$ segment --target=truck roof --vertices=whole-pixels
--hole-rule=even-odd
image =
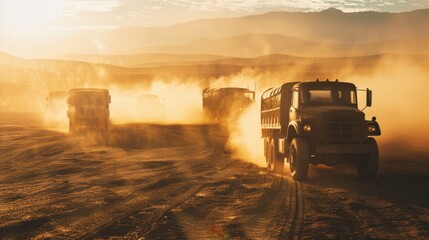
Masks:
[[[107,89],[89,88],[74,88],[76,89],[71,89],[69,90],[69,94],[75,93],[79,93],[94,92],[103,93],[108,94],[109,92],[109,90]]]
[[[323,81],[315,80],[317,81],[311,81],[299,82],[294,85],[293,88],[298,87],[334,87],[332,86],[343,87],[356,88],[356,87],[353,83],[345,82],[339,82],[338,80],[332,81],[327,81],[329,80]]]
[[[247,88],[233,87],[223,87],[221,88],[207,88],[202,91],[205,92],[211,92],[232,90],[239,91],[252,92],[254,92]]]
[[[274,88],[270,88],[265,91],[262,95],[261,98],[264,99],[268,98],[272,96],[280,94],[282,92],[287,91],[291,91],[291,90],[295,85],[299,83],[300,82],[286,82],[288,83],[283,83],[280,87]]]
[[[272,96],[278,95],[282,92],[286,91],[290,91],[294,88],[304,87],[315,87],[313,88],[322,87],[330,87],[335,86],[352,88],[356,88],[356,87],[353,83],[345,82],[340,82],[336,80],[334,81],[321,81],[317,80],[315,81],[293,82],[289,82],[283,83],[280,87],[267,89],[262,95],[261,97],[262,99],[266,99]]]

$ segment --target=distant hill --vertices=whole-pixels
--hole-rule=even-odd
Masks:
[[[0,65],[6,65],[10,64],[13,65],[17,64],[23,60],[23,59],[16,57],[12,55],[6,53],[0,52]]]
[[[429,9],[417,10],[411,12],[395,13],[365,12],[344,13],[335,9],[329,9],[324,11],[303,13],[297,12],[272,12],[264,14],[233,18],[203,19],[166,27],[146,28],[139,27],[121,28],[110,31],[84,35],[76,35],[55,44],[64,51],[94,53],[101,52],[109,54],[136,54],[135,49],[168,45],[180,46],[189,44],[194,41],[201,38],[216,39],[224,39],[251,33],[279,34],[293,38],[325,44],[330,43],[352,45],[393,40],[429,38]]]
[[[192,81],[205,86],[211,80],[221,77],[229,77],[249,69],[259,72],[279,72],[288,73],[287,77],[298,78],[302,80],[307,79],[331,77],[340,77],[345,70],[358,74],[370,73],[376,70],[378,64],[386,59],[397,61],[404,60],[414,65],[426,67],[429,62],[429,55],[385,55],[387,54],[353,57],[319,58],[299,57],[281,54],[273,54],[254,58],[241,58],[233,57],[194,62],[159,64],[148,64],[143,67],[124,67],[105,64],[94,64],[80,61],[31,59],[33,60],[20,59],[14,64],[0,62],[0,81],[5,83],[26,85],[45,92],[56,90],[65,90],[75,87],[107,87],[113,84],[125,88],[132,88],[137,87],[142,88],[150,86],[154,80],[169,82],[179,81],[183,82]],[[269,76],[265,81],[270,81]],[[289,76],[292,71],[293,76]]]
[[[240,57],[254,57],[272,54],[285,54],[303,56],[313,53],[316,47],[321,52],[330,53],[340,46],[332,44],[321,44],[300,39],[286,36],[279,34],[272,34],[250,33],[228,38],[216,39],[201,38],[182,46],[161,46],[157,47],[136,49],[137,52],[152,53],[194,54],[211,54],[230,55]]]
[[[65,55],[61,57],[63,59],[79,61],[83,61],[91,63],[99,63],[131,67],[138,67],[154,65],[184,64],[192,64],[194,63],[210,61],[227,58],[229,57],[224,56],[214,55],[192,54],[161,54],[155,53],[153,54],[149,53],[147,54],[125,55]]]
[[[231,18],[201,19],[165,27],[129,27],[99,32],[75,34],[51,39],[46,42],[37,42],[27,41],[13,45],[22,56],[26,56],[26,52],[31,52],[32,56],[52,56],[57,57],[67,55],[133,55],[145,53],[216,55],[242,57],[253,57],[268,54],[287,54],[301,56],[308,56],[313,50],[321,56],[340,56],[344,53],[358,55],[377,54],[391,51],[381,51],[371,52],[374,48],[373,43],[384,45],[385,41],[408,41],[412,44],[406,43],[412,51],[397,51],[393,53],[414,53],[413,40],[424,42],[429,38],[429,9],[425,9],[399,13],[373,12],[361,12],[345,13],[337,9],[332,8],[319,12],[271,12],[263,14]],[[132,66],[135,61],[138,67],[144,65],[147,61],[138,57],[119,60],[106,58],[96,59],[80,56],[76,58],[72,57],[66,59],[80,60],[126,66]],[[350,46],[358,46],[362,48],[362,44],[368,44],[363,52],[350,52]],[[196,57],[194,61],[206,60]],[[167,63],[163,59],[160,63]],[[232,51],[228,48],[237,48]],[[174,58],[171,63],[177,62]],[[344,52],[343,45],[347,47]],[[39,49],[37,53],[32,50]],[[189,62],[194,62],[191,57]]]
[[[124,89],[140,91],[150,87],[155,81],[178,84],[194,84],[203,89],[219,79],[226,84],[231,79],[237,78],[240,82],[250,84],[257,83],[258,88],[275,85],[287,81],[301,81],[319,79],[338,79],[342,81],[351,76],[355,79],[365,79],[375,73],[381,64],[387,64],[393,61],[403,61],[418,68],[429,69],[429,56],[401,55],[375,55],[359,57],[337,58],[321,58],[299,57],[281,54],[273,54],[254,58],[242,58],[232,57],[205,61],[168,64],[164,65],[148,64],[144,67],[123,67],[105,64],[94,64],[80,61],[31,59],[9,58],[4,62],[0,62],[0,111],[31,111],[39,109],[43,109],[45,98],[50,91],[66,90],[78,87],[95,87],[108,88],[112,90]],[[388,65],[381,66],[389,69]]]
[[[166,46],[141,48],[134,50],[138,52],[151,53],[192,54],[209,54],[230,55],[240,57],[254,57],[273,54],[283,54],[306,57],[327,57],[360,56],[389,53],[406,54],[429,54],[429,38],[421,39],[407,39],[382,41],[365,44],[338,44],[308,41],[279,34],[271,34],[251,33],[229,38],[215,40],[205,38],[199,39],[182,46]]]

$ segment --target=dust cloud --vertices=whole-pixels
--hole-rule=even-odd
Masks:
[[[232,155],[236,158],[250,162],[258,165],[264,168],[265,164],[263,149],[263,140],[261,137],[261,128],[259,114],[260,108],[257,103],[254,103],[244,111],[242,113],[236,122],[229,122],[228,126],[229,132],[229,138],[226,147],[232,151]]]
[[[63,101],[57,103],[58,105],[53,106],[49,106],[46,104],[48,106],[43,107],[42,108],[41,112],[43,116],[44,123],[46,124],[48,129],[60,132],[68,132],[69,128],[68,127],[67,106],[65,98],[61,100]]]
[[[177,80],[167,83],[161,80],[154,80],[151,84],[149,88],[140,88],[125,89],[117,87],[111,87],[110,93],[112,97],[111,110],[111,121],[115,124],[120,124],[136,122],[142,122],[164,124],[187,124],[204,122],[204,117],[202,113],[201,98],[202,88],[196,83]]]
[[[364,111],[368,119],[375,115],[381,127],[382,135],[378,139],[381,154],[387,157],[403,157],[412,152],[429,151],[427,145],[429,133],[429,128],[427,124],[429,121],[429,114],[427,110],[427,101],[425,100],[428,93],[429,82],[427,81],[429,74],[428,61],[419,62],[417,59],[400,59],[392,57],[384,57],[375,67],[374,73],[367,77],[361,78],[348,73],[347,80],[356,83],[358,87],[363,88],[368,87],[373,90],[373,107],[368,108]],[[362,94],[360,97],[365,98]]]
[[[378,143],[381,156],[389,158],[394,157],[403,157],[416,152],[428,152],[429,116],[425,99],[428,94],[429,61],[425,58],[411,56],[387,55],[380,58],[374,58],[370,65],[366,65],[362,68],[357,67],[356,63],[348,62],[336,70],[335,65],[325,66],[335,70],[326,71],[322,69],[316,72],[312,70],[315,64],[303,64],[295,67],[277,71],[265,71],[258,68],[247,68],[237,74],[220,78],[213,82],[213,86],[249,86],[256,82],[256,97],[261,95],[263,91],[271,87],[276,87],[285,82],[292,81],[305,81],[318,79],[337,79],[355,84],[359,90],[368,88],[373,91],[373,106],[364,109],[367,121],[375,115],[381,127],[382,135],[375,137]],[[234,149],[235,156],[241,159],[261,165],[265,164],[263,156],[263,145],[260,137],[259,98],[257,97],[255,104],[242,114],[238,122],[229,123],[230,136],[228,144],[229,148]],[[359,109],[365,108],[365,91],[358,91]]]
[[[223,76],[219,78],[215,79],[210,82],[210,87],[234,87],[247,88],[255,92],[255,101],[243,110],[234,109],[229,114],[230,118],[226,119],[224,124],[228,131],[228,139],[225,148],[229,150],[235,158],[245,161],[250,162],[262,167],[265,166],[265,163],[263,151],[263,140],[261,137],[260,112],[258,89],[257,83],[262,81],[264,78],[262,74],[258,74],[256,69],[246,68],[239,73],[228,76]]]
[[[60,131],[67,131],[68,119],[64,108],[52,111],[47,109],[45,99],[51,91],[64,90],[77,87],[96,87],[109,89],[112,98],[110,118],[113,124],[123,124],[137,122],[164,124],[181,124],[206,123],[202,110],[202,90],[206,87],[246,87],[256,91],[256,105],[245,111],[237,123],[232,123],[236,132],[231,131],[230,144],[242,158],[257,159],[258,153],[246,153],[255,149],[262,151],[259,120],[258,97],[267,89],[291,81],[305,81],[319,79],[335,79],[355,83],[359,89],[373,89],[373,106],[364,110],[367,120],[376,115],[382,130],[382,136],[376,138],[379,144],[381,154],[385,156],[404,156],[411,152],[428,152],[429,114],[426,110],[428,105],[425,100],[427,95],[429,70],[429,58],[424,56],[406,55],[379,55],[360,58],[333,59],[327,58],[287,58],[287,64],[278,56],[262,58],[234,73],[227,73],[220,77],[195,77],[192,72],[186,77],[176,77],[174,71],[162,76],[154,74],[143,80],[125,81],[129,77],[123,77],[124,81],[114,81],[119,71],[126,76],[128,70],[110,68],[101,76],[89,74],[94,70],[89,67],[81,70],[76,76],[64,78],[70,70],[65,62],[59,76],[28,73],[19,69],[8,69],[5,76],[16,72],[21,77],[1,84],[0,95],[0,110],[5,111],[16,111],[39,112],[45,119],[50,128]],[[359,96],[361,110],[363,107],[364,91]],[[156,100],[145,100],[149,95],[156,96]],[[93,82],[77,81],[93,77]],[[222,68],[217,68],[222,73]]]

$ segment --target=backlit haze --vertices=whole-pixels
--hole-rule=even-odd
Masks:
[[[40,48],[46,48],[64,40],[64,36],[77,35],[87,33],[97,33],[117,28],[130,27],[143,27],[168,26],[193,20],[205,18],[225,18],[259,14],[275,11],[304,12],[315,12],[334,7],[345,12],[375,11],[382,12],[399,12],[410,11],[429,7],[429,2],[421,0],[392,0],[388,1],[368,0],[326,1],[328,0],[308,1],[199,1],[175,0],[169,1],[111,0],[101,1],[87,0],[0,0],[0,51],[24,57],[43,57],[56,55],[56,51],[40,51]],[[81,52],[74,48],[71,53],[85,53],[85,49]],[[62,53],[66,52],[65,48]]]
[[[114,125],[143,121],[142,115],[145,110],[137,100],[144,94],[155,94],[161,99],[166,111],[161,119],[151,119],[157,123],[168,124],[206,123],[201,110],[201,91],[207,87],[245,87],[256,88],[256,104],[243,115],[241,130],[233,132],[230,144],[246,148],[237,150],[254,162],[262,160],[261,151],[258,102],[260,92],[288,81],[304,81],[327,78],[353,82],[360,88],[371,88],[374,93],[374,106],[365,110],[368,119],[377,115],[382,129],[381,144],[396,144],[412,137],[413,141],[401,144],[420,150],[426,147],[429,131],[427,127],[428,113],[422,111],[427,108],[421,100],[426,94],[429,59],[429,1],[408,1],[395,0],[299,1],[164,1],[110,0],[106,1],[84,0],[0,0],[0,110],[44,111],[45,97],[52,91],[66,91],[72,88],[92,87],[109,89],[112,96],[111,120]],[[60,130],[67,131],[66,108],[57,116],[64,121]],[[410,116],[418,116],[412,126],[408,125]],[[394,116],[397,121],[388,121]],[[249,141],[247,145],[238,143]]]
[[[429,239],[429,113],[428,108],[429,70],[429,0],[161,0],[0,0],[0,239],[371,239]],[[377,175],[373,183],[359,178],[374,170],[378,158],[371,140],[358,143],[360,122],[354,105],[339,107],[311,106],[296,116],[308,117],[313,129],[306,137],[294,139],[295,158],[277,153],[277,129],[266,140],[267,158],[297,162],[295,167],[304,173],[309,153],[305,148],[321,140],[316,150],[355,152],[359,175],[353,162],[330,167],[323,165],[331,160],[343,161],[342,155],[321,154],[311,155],[307,181],[295,181],[289,172],[290,164],[285,162],[283,175],[267,169],[261,126],[261,94],[288,82],[317,81],[351,82],[358,88],[358,107],[369,121],[375,116],[381,128],[381,136],[375,136],[380,157]],[[210,101],[217,91],[209,88],[232,88],[244,88],[255,92],[255,99],[222,97],[222,101]],[[275,117],[287,115],[291,109],[275,108],[276,96],[267,101],[270,128]],[[372,90],[372,107],[366,107],[366,89]]]

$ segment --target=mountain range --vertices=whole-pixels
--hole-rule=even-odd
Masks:
[[[223,55],[238,57],[252,57],[270,54],[284,54],[302,56],[308,56],[314,52],[317,56],[323,56],[328,57],[345,55],[352,56],[387,53],[398,53],[413,54],[420,53],[421,46],[428,50],[426,42],[429,38],[429,9],[425,9],[399,13],[375,12],[358,12],[346,13],[333,8],[318,12],[271,12],[263,14],[231,18],[202,19],[165,27],[134,27],[120,28],[108,31],[72,35],[34,46],[28,40],[22,51],[26,48],[39,48],[42,54],[59,57],[66,55],[137,55],[142,53],[171,54]]]
[[[417,10],[410,12],[396,13],[362,12],[346,13],[333,8],[324,11],[303,13],[299,12],[271,12],[264,14],[233,18],[205,19],[193,21],[168,27],[150,28],[123,28],[97,34],[97,40],[106,46],[112,46],[112,51],[121,51],[143,47],[150,47],[166,45],[181,45],[188,44],[200,38],[206,38],[214,40],[233,37],[251,33],[278,34],[293,38],[298,38],[308,41],[322,43],[353,44],[377,42],[388,40],[429,38],[429,29],[427,25],[429,21],[429,9]]]

